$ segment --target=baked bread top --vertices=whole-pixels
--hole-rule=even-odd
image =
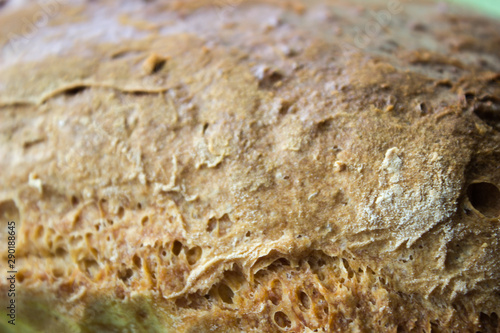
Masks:
[[[52,1],[48,5],[7,3],[0,11],[0,213],[4,238],[7,219],[16,221],[18,328],[57,332],[272,332],[276,331],[457,332],[497,332],[500,309],[500,23],[435,2],[354,1],[274,1],[64,2]]]

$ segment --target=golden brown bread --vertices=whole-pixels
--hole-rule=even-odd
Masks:
[[[500,62],[499,23],[432,2],[404,3],[391,15],[386,1],[306,1],[273,0],[220,2],[194,1],[53,4],[50,14],[38,4],[17,7],[7,4],[0,12],[0,35],[0,210],[3,238],[9,220],[17,221],[17,326],[1,321],[2,329],[15,332],[227,332],[499,332],[500,296]],[[49,20],[25,35],[26,24],[44,10]],[[7,281],[0,279],[2,305],[7,302]],[[6,249],[0,268],[6,272]]]

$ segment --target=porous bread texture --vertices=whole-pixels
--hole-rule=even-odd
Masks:
[[[203,1],[65,3],[44,27],[33,32],[28,42],[12,45],[8,32],[22,33],[22,18],[40,10],[37,4],[0,9],[1,24],[0,97],[0,194],[1,237],[6,238],[6,220],[17,221],[17,324],[14,328],[1,319],[2,330],[26,332],[500,332],[500,190],[500,62],[499,23],[432,2],[404,3],[400,13],[362,48],[355,46],[356,32],[377,21],[372,14],[387,9],[386,1],[296,1],[276,0],[227,3]],[[6,303],[6,279],[0,279],[2,305]],[[1,272],[6,271],[6,251],[2,252]]]

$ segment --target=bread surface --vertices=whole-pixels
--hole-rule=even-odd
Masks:
[[[499,332],[500,294],[500,23],[453,7],[431,2],[401,2],[398,12],[391,14],[387,1],[316,0],[312,1],[232,1],[104,2],[55,2],[45,9],[38,2],[0,7],[0,214],[2,245],[6,238],[7,220],[16,220],[17,324],[14,328],[2,318],[1,329],[18,332]],[[2,277],[0,285],[2,305],[6,302],[7,282]],[[1,272],[6,271],[6,250],[2,252]],[[37,20],[45,12],[47,21]]]

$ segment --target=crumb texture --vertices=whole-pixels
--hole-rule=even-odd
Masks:
[[[388,10],[386,1],[311,0],[213,1],[155,1],[64,1],[53,5],[47,23],[25,36],[25,23],[42,11],[39,3],[6,2],[0,10],[0,237],[6,241],[7,220],[17,221],[18,332],[469,332],[500,333],[500,23],[435,2],[404,2],[376,34],[377,14]],[[4,279],[0,281],[1,300],[5,299],[8,287]],[[5,272],[6,250],[0,268]]]

